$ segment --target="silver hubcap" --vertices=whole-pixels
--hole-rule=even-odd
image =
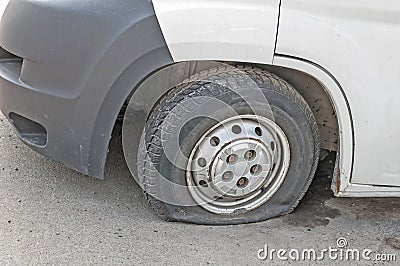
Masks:
[[[290,161],[290,153],[289,144],[283,131],[272,120],[254,115],[243,115],[234,117],[224,121],[211,128],[197,143],[190,156],[186,174],[186,178],[191,195],[198,204],[207,210],[218,214],[252,210],[260,206],[270,199],[280,187],[286,175]]]

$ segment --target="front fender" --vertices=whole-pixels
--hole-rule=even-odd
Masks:
[[[271,64],[274,53],[278,22],[280,0],[221,0],[217,1],[207,0],[153,0],[155,11],[167,43],[175,62],[202,60],[248,62],[266,64]]]

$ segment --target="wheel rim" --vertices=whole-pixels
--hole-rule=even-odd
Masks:
[[[211,212],[219,214],[234,213],[249,211],[262,205],[274,195],[285,179],[290,164],[290,150],[289,143],[282,129],[274,122],[266,118],[254,115],[243,115],[233,117],[215,125],[202,136],[195,146],[190,155],[186,171],[186,181],[191,195],[198,205]]]

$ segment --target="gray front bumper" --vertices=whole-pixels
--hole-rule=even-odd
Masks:
[[[69,110],[73,104],[70,100],[64,99],[44,93],[21,82],[20,76],[23,59],[0,59],[0,109],[14,127],[17,134],[25,143],[38,152],[57,161],[62,162],[68,166],[86,174],[87,172],[87,161],[88,157],[84,155],[85,149],[89,148],[88,142],[75,135],[73,130],[68,123],[71,113],[65,112],[58,112],[58,110]]]
[[[22,140],[35,150],[84,174],[103,178],[109,142],[116,119],[124,103],[137,86],[141,82],[153,72],[173,62],[155,15],[151,1],[145,0],[86,0],[51,1],[31,0],[11,0],[3,16],[0,26],[0,100],[0,109],[13,124]]]

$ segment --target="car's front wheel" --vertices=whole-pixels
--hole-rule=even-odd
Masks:
[[[246,67],[236,68],[224,67],[203,72],[168,92],[153,109],[143,132],[138,160],[138,170],[141,185],[144,190],[153,209],[164,219],[204,224],[235,224],[261,221],[287,213],[294,209],[307,190],[314,175],[319,156],[319,139],[316,121],[308,105],[293,87],[279,77],[264,70]]]

